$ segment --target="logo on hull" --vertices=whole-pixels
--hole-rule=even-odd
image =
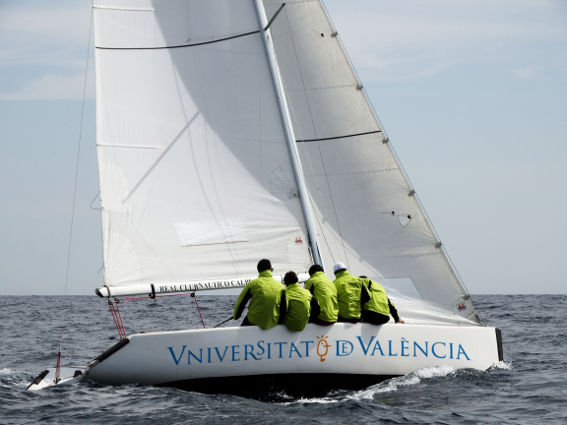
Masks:
[[[320,358],[320,362],[324,362],[327,355],[328,355],[329,349],[331,346],[327,341],[328,336],[322,336],[324,335],[320,336],[317,336],[318,341],[316,349],[317,354]]]

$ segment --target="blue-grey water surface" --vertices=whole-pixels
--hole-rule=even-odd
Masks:
[[[117,341],[117,333],[105,301],[96,297],[4,296],[0,321],[1,325],[0,372],[0,424],[172,424],[195,423],[228,424],[344,424],[567,424],[567,327],[564,322],[567,312],[567,295],[484,295],[472,297],[485,324],[502,329],[505,361],[485,372],[439,368],[422,370],[407,376],[392,379],[359,391],[336,391],[321,398],[296,400],[279,393],[280,402],[263,402],[232,395],[216,394],[202,394],[173,388],[136,385],[104,386],[84,380],[35,392],[25,391],[29,381],[47,367],[55,366],[60,332],[63,328],[63,364],[84,365]],[[200,326],[200,319],[192,299],[186,295],[143,301],[133,300],[120,303],[127,333],[149,330],[169,330]],[[201,296],[199,302],[207,327],[213,326],[230,315],[235,298],[231,296]]]

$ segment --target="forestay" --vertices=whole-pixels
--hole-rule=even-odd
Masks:
[[[105,284],[119,294],[127,284],[145,289],[150,284],[181,288],[188,282],[231,282],[237,286],[246,283],[240,278],[253,276],[258,258],[270,258],[280,274],[288,270],[305,271],[312,264],[305,224],[267,59],[254,2],[250,0],[94,0],[97,109],[97,139],[102,211]]]
[[[474,308],[425,215],[375,115],[340,43],[337,34],[319,0],[309,1],[287,1],[285,7],[271,27],[277,58],[289,105],[301,160],[318,227],[318,239],[326,270],[330,270],[333,263],[338,260],[346,262],[352,272],[388,281],[411,281],[422,298],[461,316],[478,321]],[[282,5],[281,1],[263,0],[269,17]]]

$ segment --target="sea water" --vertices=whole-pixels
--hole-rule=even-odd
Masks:
[[[138,385],[104,386],[85,380],[32,392],[25,390],[30,380],[46,368],[55,366],[61,333],[63,364],[84,365],[118,341],[118,336],[105,301],[94,296],[50,297],[46,296],[4,297],[0,315],[0,424],[181,424],[185,423],[208,424],[357,424],[567,424],[567,327],[565,323],[567,312],[567,295],[479,295],[472,298],[483,321],[502,330],[505,360],[485,372],[444,368],[423,369],[409,375],[388,380],[359,391],[335,391],[319,398],[295,399],[284,393],[273,395],[279,402],[265,402],[222,393],[221,387],[216,395],[202,394],[174,388]],[[143,331],[183,329],[202,326],[193,298],[185,295],[154,300],[133,300],[120,303],[127,334]],[[230,316],[235,296],[208,297],[202,295],[198,301],[206,326],[210,328]]]

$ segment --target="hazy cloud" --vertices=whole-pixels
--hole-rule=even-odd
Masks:
[[[19,39],[26,44],[33,42],[41,44],[48,43],[63,43],[68,44],[81,43],[88,34],[91,10],[90,2],[78,1],[69,6],[62,8],[60,3],[51,5],[51,2],[41,2],[39,7],[30,7],[29,3],[21,2],[14,2],[9,5],[1,5],[0,30],[4,35],[9,34],[12,39]]]
[[[70,99],[82,98],[84,75],[89,42],[91,3],[86,1],[77,1],[70,4],[52,4],[48,2],[15,2],[0,5],[0,71],[3,78],[0,79],[0,99],[5,100]],[[89,88],[89,96],[93,90]]]
[[[517,68],[512,70],[512,74],[518,78],[523,79],[530,79],[534,77],[538,71],[538,68],[534,67],[523,67],[521,68]]]
[[[541,0],[536,9],[532,0],[505,0],[497,2],[481,1],[457,4],[443,0],[419,1],[413,0],[389,4],[385,11],[374,2],[364,1],[341,3],[335,0],[328,2],[330,11],[337,17],[335,21],[344,42],[357,68],[365,74],[365,78],[377,81],[389,81],[417,79],[433,75],[455,65],[463,63],[487,63],[504,60],[510,56],[510,50],[519,48],[527,43],[547,41],[567,44],[567,28],[565,24],[566,9],[558,2]],[[549,16],[554,10],[557,18],[550,21]]]
[[[0,93],[0,100],[18,100],[22,101],[29,100],[71,99],[81,99],[83,95],[84,79],[84,75],[79,75],[68,76],[56,75],[45,75],[38,79],[30,82],[23,87],[12,92]],[[87,98],[94,98],[94,85],[90,79],[87,86]]]

